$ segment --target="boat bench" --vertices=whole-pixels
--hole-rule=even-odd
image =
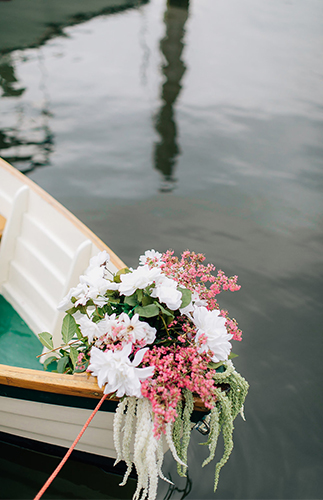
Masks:
[[[57,310],[57,306],[72,287],[76,286],[79,281],[79,277],[89,265],[90,258],[104,248],[110,255],[109,270],[113,273],[125,266],[112,251],[76,218],[46,192],[0,158],[0,224],[0,228],[4,227],[0,248],[0,293],[14,308],[35,334],[45,331],[53,335],[54,346],[62,345],[61,328],[64,313]]]

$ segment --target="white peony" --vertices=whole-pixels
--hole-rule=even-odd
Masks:
[[[154,372],[154,367],[137,368],[142,361],[144,355],[149,348],[140,349],[136,354],[132,362],[129,358],[132,348],[132,344],[128,343],[122,350],[115,351],[109,350],[104,352],[96,347],[91,348],[90,363],[88,369],[95,376],[97,376],[99,388],[106,384],[104,391],[105,394],[110,394],[116,392],[116,397],[121,397],[125,395],[142,398],[141,389],[141,381],[142,381],[152,376]]]
[[[150,285],[160,276],[161,272],[159,268],[150,268],[146,265],[139,267],[131,272],[126,274],[122,274],[120,277],[121,282],[118,287],[119,293],[123,295],[128,296],[132,295],[137,289],[143,289]]]
[[[182,300],[182,292],[177,290],[178,283],[174,280],[163,275],[162,275],[157,279],[155,288],[152,290],[151,297],[158,298],[162,303],[166,304],[167,307],[172,310],[176,310],[180,307]]]
[[[197,329],[197,334],[194,340],[197,342],[203,333],[206,338],[206,343],[202,345],[199,350],[200,353],[210,350],[212,351],[213,355],[211,359],[215,362],[223,361],[227,360],[231,350],[231,346],[230,342],[232,335],[228,333],[225,325],[226,319],[220,315],[220,311],[216,310],[210,311],[205,307],[195,307],[193,313],[193,321]]]

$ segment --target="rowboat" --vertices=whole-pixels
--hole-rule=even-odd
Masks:
[[[38,357],[43,348],[37,336],[41,332],[51,332],[56,347],[61,345],[61,327],[63,314],[57,310],[57,305],[72,286],[76,286],[78,279],[88,266],[90,258],[105,249],[110,255],[109,269],[113,274],[125,266],[115,253],[64,207],[28,178],[0,158],[0,224],[2,235],[0,246],[0,405],[0,440],[18,444],[55,455],[61,455],[71,444],[82,426],[91,414],[103,392],[98,386],[95,378],[86,373],[70,375],[44,371]],[[105,401],[77,446],[74,457],[85,461],[110,467],[116,455],[113,444],[113,415],[118,402],[117,398]],[[204,409],[196,401],[195,410]]]
[[[0,158],[0,207],[2,236],[0,247],[0,292],[2,320],[0,340],[0,439],[9,442],[22,443],[30,448],[41,449],[44,445],[59,454],[60,448],[68,448],[102,395],[95,378],[84,374],[67,375],[43,371],[43,364],[35,357],[43,351],[36,334],[45,331],[52,332],[55,345],[60,345],[60,332],[63,313],[57,311],[57,303],[77,281],[88,265],[90,258],[105,249],[110,255],[110,269],[113,273],[125,266],[121,260],[96,236],[74,216],[33,182]],[[93,462],[99,457],[114,458],[112,431],[112,420],[117,401],[106,401],[79,445],[78,450],[92,456]]]

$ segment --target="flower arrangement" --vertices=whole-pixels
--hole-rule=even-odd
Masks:
[[[105,250],[93,258],[77,286],[71,290],[58,307],[66,312],[62,328],[63,346],[54,350],[51,337],[46,331],[39,336],[44,345],[56,354],[46,359],[44,365],[62,373],[90,372],[97,377],[98,385],[104,388],[104,393],[120,398],[114,420],[114,442],[117,454],[117,462],[123,459],[128,467],[121,485],[125,484],[134,464],[138,479],[134,500],[156,499],[158,477],[168,481],[162,473],[163,447],[166,442],[176,462],[179,475],[185,476],[187,469],[187,453],[192,428],[191,417],[197,399],[204,407],[209,434],[206,443],[210,453],[202,466],[213,460],[220,431],[224,439],[224,455],[216,465],[214,491],[217,487],[220,470],[228,459],[233,447],[233,421],[239,412],[243,417],[243,406],[249,384],[236,371],[232,362],[231,340],[241,341],[242,334],[235,320],[229,318],[228,312],[219,308],[217,297],[223,290],[238,291],[237,276],[228,278],[220,269],[215,276],[213,264],[204,265],[205,256],[186,251],[177,259],[171,250],[163,254],[150,250],[140,257],[137,269],[122,269],[114,275],[108,270],[109,256]]]

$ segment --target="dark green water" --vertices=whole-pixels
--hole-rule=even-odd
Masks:
[[[136,266],[138,256],[150,247],[162,251],[172,247],[177,254],[186,249],[205,253],[208,259],[229,274],[239,274],[240,292],[223,296],[220,306],[228,308],[244,332],[244,341],[233,348],[239,355],[235,364],[251,385],[245,408],[246,422],[236,419],[234,452],[221,474],[218,492],[213,494],[214,465],[200,469],[204,454],[198,434],[193,437],[189,458],[190,481],[176,478],[177,487],[186,491],[188,499],[323,499],[322,399],[323,179],[322,171],[323,89],[323,3],[319,0],[230,1],[204,0],[179,1],[151,0],[143,5],[135,1],[124,10],[83,19],[74,16],[61,24],[62,31],[37,47],[4,52],[0,60],[0,155],[30,176],[96,232],[128,265]],[[24,457],[27,473],[12,448],[1,450],[1,498],[31,498],[40,488],[55,464],[32,454]],[[109,498],[105,472],[81,469],[72,461],[50,498],[83,498]],[[176,476],[175,466],[167,453],[163,472]],[[160,483],[158,500],[167,496],[167,485]],[[0,3],[0,10],[16,4],[14,0]],[[77,488],[87,473],[86,490]],[[172,499],[182,498],[185,493],[174,491]]]

